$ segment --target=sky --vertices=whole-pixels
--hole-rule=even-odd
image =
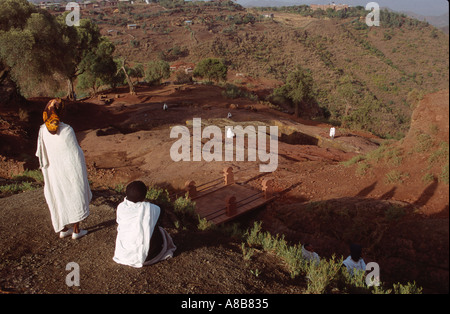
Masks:
[[[413,12],[421,15],[430,16],[439,16],[449,12],[449,2],[446,0],[334,0],[336,4],[342,3],[355,6],[359,5],[364,6],[370,2],[377,2],[382,8],[387,7],[395,11],[402,12]],[[250,3],[256,6],[258,2],[266,6],[268,2],[273,6],[277,6],[277,3],[283,5],[319,4],[327,4],[332,2],[333,0],[267,0],[262,1],[254,0],[238,0],[237,2],[243,5]]]

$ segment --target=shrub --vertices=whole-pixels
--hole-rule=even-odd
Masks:
[[[344,166],[349,167],[361,161],[366,159],[367,158],[363,155],[357,155],[350,159],[350,160],[343,162],[342,163]]]
[[[174,207],[174,212],[177,214],[181,214],[185,215],[194,216],[196,215],[195,210],[195,202],[191,202],[193,201],[187,197],[180,197],[175,200],[175,201],[173,205]]]
[[[420,153],[428,151],[433,145],[433,141],[432,137],[428,134],[424,133],[418,133],[416,137],[416,143],[414,149],[416,152]]]
[[[8,195],[26,191],[33,190],[37,189],[44,181],[42,173],[40,170],[25,170],[22,174],[12,176],[13,182],[12,183],[0,186],[0,194]]]
[[[422,181],[426,184],[428,184],[434,181],[435,181],[436,178],[435,177],[432,173],[428,173],[426,174],[422,177]]]
[[[198,217],[198,223],[197,228],[202,231],[210,229],[213,229],[215,225],[213,224],[214,223],[208,222],[206,218],[202,218]]]
[[[41,170],[30,170],[26,169],[22,174],[13,176],[12,178],[15,180],[25,181],[29,181],[31,180],[40,183],[44,182],[43,174],[42,174]]]
[[[244,259],[250,260],[254,252],[253,247],[260,247],[265,251],[269,251],[274,253],[282,259],[288,266],[292,279],[301,274],[308,279],[306,293],[312,293],[316,294],[329,292],[333,287],[340,287],[351,293],[361,293],[388,294],[393,293],[391,289],[386,290],[382,287],[382,283],[377,287],[367,287],[365,280],[365,272],[361,271],[351,276],[346,268],[342,266],[343,259],[333,255],[330,259],[321,259],[320,263],[310,263],[303,259],[300,242],[298,245],[289,245],[283,236],[273,236],[268,232],[262,232],[262,222],[255,222],[252,228],[247,230],[244,235],[246,242],[241,244]],[[415,282],[404,285],[400,284],[395,285],[394,290],[398,293],[421,293],[422,288],[416,286]]]
[[[182,71],[178,71],[180,72],[176,72],[175,76],[176,76],[175,84],[188,84],[193,82],[192,74],[186,73]]]
[[[187,227],[191,227],[198,229],[201,224],[199,216],[196,214],[195,209],[196,204],[192,200],[188,198],[188,194],[184,197],[180,197],[175,200],[173,204],[174,213],[181,222],[175,222],[176,226],[180,226]]]
[[[414,109],[423,98],[424,96],[424,92],[416,89],[414,89],[410,91],[407,96],[407,101],[410,105],[412,110],[413,109]]]
[[[363,176],[367,174],[367,172],[371,167],[371,165],[370,164],[366,162],[363,162],[359,164],[356,171],[358,175]]]
[[[148,63],[148,67],[145,73],[145,80],[149,83],[154,85],[158,85],[160,84],[162,79],[166,79],[170,77],[170,65],[165,61],[160,60],[158,61],[152,61]]]
[[[25,180],[25,182],[9,184],[7,185],[0,186],[0,193],[11,194],[12,194],[25,191],[37,189],[36,188],[31,182],[26,182]]]
[[[400,219],[404,216],[406,215],[406,213],[404,209],[400,207],[392,205],[385,211],[385,219],[389,221],[396,221]]]
[[[229,98],[233,99],[240,98],[246,98],[257,101],[257,96],[251,93],[244,90],[233,84],[228,83],[225,85],[225,89],[222,93],[223,96]]]
[[[423,289],[422,288],[417,286],[415,281],[412,283],[408,283],[405,285],[398,283],[393,285],[395,295],[396,294],[421,294]]]
[[[404,180],[409,177],[409,174],[405,173],[401,173],[403,172],[396,170],[394,170],[386,174],[386,182],[389,183],[403,183]]]
[[[165,206],[169,204],[170,203],[170,199],[169,194],[167,190],[155,187],[150,187],[147,192],[146,197],[146,199],[153,203],[154,203],[159,206]]]
[[[138,40],[131,40],[130,43],[133,48],[138,48],[140,45],[140,41]]]
[[[428,160],[429,165],[431,166],[439,162],[447,161],[448,163],[449,157],[449,143],[445,142],[441,142],[439,149],[438,149],[430,155],[429,159]]]
[[[301,244],[290,246],[284,238],[284,236],[278,236],[280,235],[273,236],[268,232],[262,232],[261,223],[255,222],[253,228],[245,233],[247,245],[251,247],[256,246],[261,247],[265,251],[273,252],[285,261],[289,269],[292,278],[294,278],[300,274],[305,272],[305,267],[306,263],[303,258],[301,252]]]
[[[332,282],[335,281],[341,269],[342,262],[342,258],[338,259],[333,255],[329,261],[322,259],[320,263],[308,263],[306,278],[308,279],[308,284],[307,288],[306,293],[311,294],[322,294],[326,292]]]

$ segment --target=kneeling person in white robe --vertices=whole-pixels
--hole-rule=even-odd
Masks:
[[[158,225],[161,212],[160,207],[145,201],[147,188],[143,182],[139,181],[134,181],[127,186],[126,191],[126,197],[122,203],[117,207],[117,216],[118,230],[113,260],[117,263],[130,266],[137,268],[153,264],[172,257],[176,247],[167,231]]]
[[[40,127],[38,139],[36,156],[39,158],[40,167],[42,171],[44,179],[44,195],[50,211],[52,224],[55,231],[60,233],[60,237],[64,238],[71,235],[73,239],[77,239],[87,234],[87,231],[79,228],[80,222],[89,216],[89,204],[92,198],[92,194],[89,185],[85,160],[83,152],[78,143],[73,128],[59,120],[64,107],[61,99],[52,99],[46,106],[43,113],[44,124]],[[67,227],[73,223],[73,228]]]

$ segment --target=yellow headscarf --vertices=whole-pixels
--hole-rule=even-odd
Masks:
[[[48,102],[44,110],[43,115],[43,120],[48,130],[51,134],[56,134],[58,130],[60,121],[60,117],[64,108],[64,104],[62,100],[63,99],[58,98],[57,99],[53,99]]]

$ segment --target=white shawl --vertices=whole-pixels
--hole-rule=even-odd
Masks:
[[[175,246],[171,237],[167,231],[163,228],[159,226],[159,232],[161,232],[163,241],[162,249],[160,253],[157,256],[150,260],[145,262],[143,266],[148,266],[164,260],[166,260],[173,257],[174,251],[176,250],[176,246]]]
[[[343,262],[349,272],[349,273],[353,275],[353,274],[356,269],[356,272],[361,271],[366,271],[366,265],[363,259],[362,258],[357,262],[354,261],[351,257],[352,256],[348,256]]]
[[[44,194],[50,211],[52,223],[55,232],[59,232],[67,225],[81,221],[88,217],[89,213],[89,204],[92,198],[92,194],[89,185],[84,155],[77,141],[74,130],[68,125],[64,123],[60,123],[57,134],[53,135],[47,129],[45,125],[41,125],[39,132],[36,155],[39,159],[40,167],[42,171],[44,179]]]
[[[313,262],[316,264],[319,264],[320,262],[320,258],[318,254],[314,252],[308,251],[303,245],[302,248],[302,255],[304,259],[308,261]]]
[[[150,240],[154,230],[160,214],[160,208],[157,206],[148,202],[140,202],[136,203],[129,201],[125,198],[123,202],[117,207],[117,214],[118,232],[116,240],[115,253],[113,259],[117,263],[134,267],[139,268],[143,266],[148,254],[150,246]]]

